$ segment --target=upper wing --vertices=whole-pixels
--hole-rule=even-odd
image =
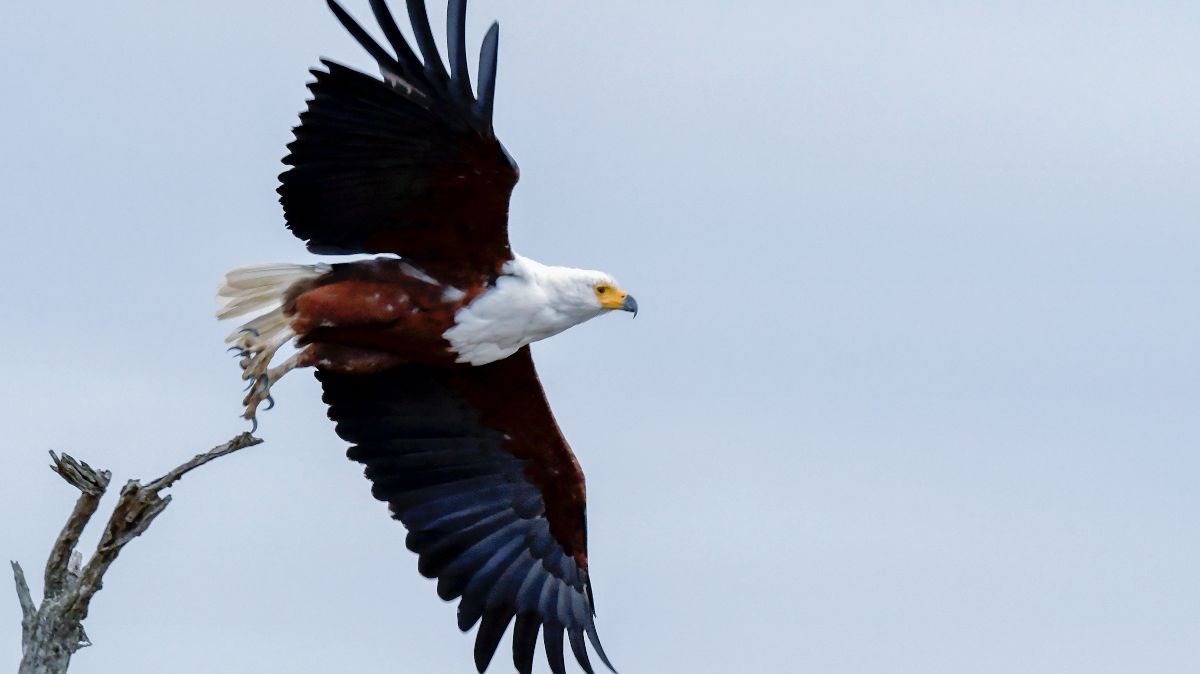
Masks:
[[[519,672],[531,672],[538,630],[542,630],[551,671],[564,672],[564,630],[577,661],[590,674],[585,633],[600,659],[612,669],[597,637],[587,564],[584,479],[579,466],[554,421],[527,348],[508,358],[480,367],[443,369],[411,365],[371,376],[317,372],[340,437],[353,443],[349,457],[364,464],[376,497],[389,503],[392,514],[409,528],[407,546],[419,555],[419,572],[438,581],[437,592],[445,601],[461,597],[458,610],[459,629],[466,631],[482,618],[475,643],[475,660],[480,673],[487,667],[509,623],[515,619],[512,656]]]
[[[508,200],[518,178],[517,167],[494,135],[492,124],[499,25],[494,24],[484,40],[480,59],[478,100],[471,91],[464,34],[466,0],[450,0],[448,28],[451,70],[448,75],[431,35],[423,0],[406,1],[423,64],[406,42],[383,0],[371,0],[372,9],[396,56],[386,51],[333,0],[328,4],[345,27],[379,64],[384,81],[323,59],[328,71],[312,70],[317,80],[309,86],[313,95],[283,162],[293,167],[281,175],[279,192],[289,228],[316,253],[397,253],[428,266],[470,270],[480,274],[492,273],[511,258],[507,232]]]

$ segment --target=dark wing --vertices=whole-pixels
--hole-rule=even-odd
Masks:
[[[419,572],[438,581],[438,594],[447,601],[459,598],[458,625],[464,632],[480,621],[474,656],[480,673],[486,669],[509,623],[515,621],[512,656],[519,672],[531,672],[538,631],[542,631],[551,671],[564,672],[564,635],[583,670],[591,672],[584,635],[602,661],[612,669],[596,634],[591,589],[587,569],[584,477],[550,412],[527,347],[507,359],[479,367],[441,369],[413,364],[370,376],[318,372],[339,436],[353,444],[348,456],[364,464],[376,498],[388,502],[394,517],[409,529],[407,546],[419,555]]]
[[[479,274],[493,273],[510,258],[507,227],[509,197],[518,177],[517,167],[494,135],[492,123],[499,27],[494,23],[482,45],[478,99],[471,92],[464,35],[466,0],[450,0],[448,29],[451,70],[448,75],[433,40],[423,0],[407,0],[408,11],[424,62],[410,49],[383,0],[371,0],[372,9],[396,55],[381,46],[334,1],[328,3],[338,19],[379,64],[383,81],[324,59],[328,71],[313,70],[316,80],[309,87],[313,95],[283,162],[293,167],[281,175],[279,192],[289,228],[316,253],[397,253],[427,266],[470,270]]]

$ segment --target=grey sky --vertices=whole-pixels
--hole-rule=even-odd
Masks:
[[[623,672],[1032,673],[1200,672],[1200,461],[1197,287],[1200,282],[1200,7],[1194,3],[952,3],[473,0],[468,21],[475,45],[493,17],[503,22],[496,129],[523,168],[512,215],[515,247],[541,261],[606,269],[639,297],[641,316],[598,319],[534,350],[553,406],[589,477],[591,559],[602,638]],[[36,572],[74,497],[45,467],[47,448],[66,450],[125,479],[150,476],[240,431],[238,370],[220,343],[229,328],[212,320],[216,280],[236,264],[312,259],[284,228],[274,193],[281,157],[319,55],[368,69],[370,64],[320,1],[8,3],[0,13],[0,222],[6,247],[0,520],[2,554]],[[87,623],[96,646],[77,655],[78,672],[471,672],[471,645],[404,547],[404,531],[375,500],[326,419],[315,380],[305,372],[278,387],[278,407],[262,417],[265,445],[212,465],[179,484],[173,506],[115,565]],[[14,596],[0,590],[0,649],[16,662],[19,616]],[[347,0],[354,15],[369,18],[366,0]],[[503,649],[492,668],[511,671]]]

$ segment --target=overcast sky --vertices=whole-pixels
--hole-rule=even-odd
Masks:
[[[887,674],[1192,673],[1200,671],[1200,314],[1200,5],[1193,2],[806,2],[472,0],[468,28],[474,45],[494,17],[503,25],[495,127],[523,169],[511,212],[513,245],[543,262],[607,269],[639,298],[641,316],[607,316],[535,347],[548,396],[588,475],[591,559],[601,637],[622,672]],[[34,582],[75,495],[47,469],[47,449],[65,450],[124,479],[149,478],[240,431],[241,380],[213,315],[218,277],[240,263],[314,260],[285,229],[273,189],[312,67],[322,55],[369,70],[371,64],[319,0],[8,2],[0,12],[0,222],[5,250],[0,473],[0,558],[22,560]],[[76,655],[73,671],[210,673],[473,672],[471,642],[404,546],[404,529],[388,517],[326,418],[315,379],[304,371],[283,381],[259,431],[266,444],[210,465],[177,485],[171,508],[115,563],[85,625],[96,645]],[[19,613],[13,593],[0,593],[0,660],[19,658]],[[367,0],[346,0],[355,16],[370,18]],[[510,671],[507,639],[492,671]]]

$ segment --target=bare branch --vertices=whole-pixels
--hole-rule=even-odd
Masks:
[[[19,603],[22,611],[22,648],[28,647],[38,615],[38,610],[32,598],[31,592],[22,568],[15,560],[11,564],[14,574]]]
[[[109,471],[96,471],[84,462],[79,462],[65,454],[61,458],[52,451],[50,454],[53,462],[52,469],[66,481],[81,492],[74,508],[52,549],[45,570],[45,592],[47,596],[56,595],[70,580],[69,561],[84,529],[95,512],[111,478]]]
[[[161,477],[147,485],[147,489],[152,489],[156,491],[170,487],[187,473],[216,459],[244,448],[259,444],[263,441],[249,433],[243,433],[235,438],[204,453],[196,455],[193,459],[177,467]]]
[[[35,605],[21,567],[12,562],[22,614],[22,637],[23,653],[20,674],[61,674],[66,672],[72,654],[82,647],[90,645],[81,623],[87,616],[91,599],[102,587],[103,576],[126,544],[144,532],[171,501],[171,495],[159,495],[191,471],[216,459],[263,442],[246,432],[229,441],[195,457],[144,486],[136,480],[129,481],[123,488],[95,552],[85,565],[75,548],[85,527],[94,515],[111,479],[109,471],[99,471],[66,455],[60,457],[51,451],[53,470],[80,492],[80,497],[52,549],[46,567],[46,591],[40,607]]]

